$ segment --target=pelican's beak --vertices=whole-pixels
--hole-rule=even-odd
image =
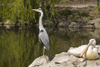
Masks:
[[[80,55],[81,58],[85,52],[86,52],[88,48],[91,44],[92,43],[89,43],[82,53]]]

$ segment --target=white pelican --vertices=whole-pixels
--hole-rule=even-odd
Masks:
[[[93,47],[94,46],[89,46],[88,50],[86,51],[88,52],[84,51],[86,52],[83,56],[84,59],[90,59],[88,60],[97,59],[99,57],[98,53],[97,48]],[[80,55],[80,57],[81,57],[81,56]]]
[[[83,45],[77,48],[70,48],[68,51],[68,53],[73,55],[82,57],[82,55],[84,59],[90,59],[88,60],[97,59],[99,57],[97,48],[95,47],[96,43],[96,40],[94,39],[90,39],[88,45]]]

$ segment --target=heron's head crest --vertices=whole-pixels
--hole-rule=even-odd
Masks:
[[[43,11],[40,7],[38,10]]]
[[[41,10],[43,9],[39,8],[37,9]]]

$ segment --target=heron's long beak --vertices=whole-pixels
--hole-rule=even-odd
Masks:
[[[37,11],[37,9],[32,9],[33,11]]]
[[[80,55],[81,58],[85,52],[86,52],[88,48],[91,44],[90,42],[85,49]]]

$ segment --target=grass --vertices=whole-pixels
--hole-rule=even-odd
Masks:
[[[86,63],[82,66],[85,67],[86,67],[87,63],[87,60]]]
[[[68,16],[73,14],[73,11],[68,10],[64,10],[60,12],[61,15],[67,17],[68,17]]]
[[[69,1],[73,1],[75,0],[71,0]]]
[[[89,20],[93,20],[93,18],[95,17],[91,16],[90,15]]]
[[[81,12],[83,13],[78,13],[79,16],[88,17],[89,15],[89,13],[87,12]]]
[[[76,46],[75,43],[72,43],[72,46],[75,47]]]
[[[69,3],[67,0],[66,3]]]
[[[63,4],[64,4],[64,2],[60,2]]]
[[[94,6],[89,6],[90,8],[94,8]]]

